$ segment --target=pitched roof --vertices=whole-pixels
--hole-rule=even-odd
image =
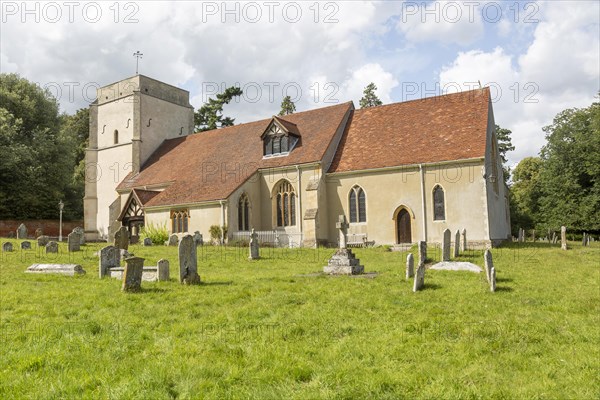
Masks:
[[[490,99],[489,88],[485,88],[458,93],[357,110],[354,111],[345,131],[331,166],[328,172],[340,172],[444,161],[484,157],[485,153],[488,116],[488,107]]]
[[[166,140],[146,162],[139,173],[134,175],[130,173],[118,186],[117,190],[140,188],[147,186],[169,185],[166,189],[146,202],[146,206],[174,205],[224,199],[260,168],[286,166],[321,161],[346,113],[353,107],[351,101],[343,104],[278,117],[278,121],[287,121],[287,127],[295,126],[302,139],[288,156],[263,159],[263,144],[261,136],[273,118],[195,134],[175,139]]]

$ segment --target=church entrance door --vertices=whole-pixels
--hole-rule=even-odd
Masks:
[[[396,220],[397,234],[397,243],[401,244],[402,243],[412,243],[410,216],[409,212],[405,209],[403,209],[398,212]]]

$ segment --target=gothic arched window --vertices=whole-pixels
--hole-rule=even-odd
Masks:
[[[240,197],[238,204],[238,229],[241,231],[246,231],[250,230],[249,217],[249,199],[246,193],[243,193]]]
[[[118,130],[115,129],[114,132],[114,144],[118,144],[119,140],[119,135]]]
[[[292,226],[296,225],[296,195],[293,186],[287,181],[282,181],[277,188],[275,205],[276,211],[276,223],[278,227]]]
[[[438,185],[434,188],[433,193],[434,219],[435,220],[445,220],[445,208],[444,191],[441,186]]]
[[[188,226],[189,214],[187,210],[180,210],[176,211],[172,211],[171,214],[172,229],[172,233],[179,233],[188,232]]]
[[[366,222],[366,196],[364,190],[359,186],[354,186],[350,192],[349,199],[350,221],[351,223],[362,222]]]

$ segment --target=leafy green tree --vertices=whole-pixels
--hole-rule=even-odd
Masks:
[[[539,204],[542,194],[540,182],[540,174],[542,167],[542,160],[538,157],[527,157],[520,161],[513,171],[513,182],[510,192],[510,205],[512,229],[514,235],[517,236],[518,228],[529,229],[533,229],[539,214]]]
[[[508,129],[502,128],[498,125],[495,125],[495,130],[498,143],[498,150],[502,161],[504,176],[505,183],[507,183],[510,178],[511,171],[509,166],[507,164],[507,159],[506,154],[510,151],[516,150],[511,140],[512,131]]]
[[[291,97],[288,95],[289,96],[285,96],[281,104],[281,110],[278,115],[281,116],[288,115],[293,113],[296,111],[296,107],[294,103],[294,102],[291,101]]]
[[[195,114],[195,125],[197,131],[205,131],[234,125],[234,119],[230,117],[223,117],[223,106],[230,103],[231,100],[235,97],[241,96],[243,93],[242,89],[238,87],[229,87],[222,94],[217,94],[216,99],[210,98],[208,100]]]
[[[365,108],[369,107],[378,106],[383,104],[381,100],[376,96],[375,92],[377,89],[376,85],[372,82],[368,85],[367,85],[363,92],[363,97],[361,98],[359,103],[361,108]]]

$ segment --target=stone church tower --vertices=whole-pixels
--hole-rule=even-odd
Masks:
[[[143,165],[164,140],[192,134],[194,126],[194,110],[189,101],[189,92],[142,75],[135,76],[97,89],[97,99],[90,106],[89,146],[86,150],[86,176],[84,206],[84,225],[86,240],[110,239],[121,224],[116,220],[121,210],[121,198],[114,188],[131,172],[135,176]]]

